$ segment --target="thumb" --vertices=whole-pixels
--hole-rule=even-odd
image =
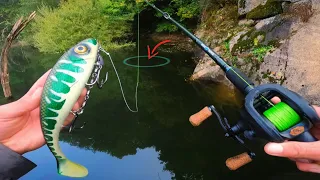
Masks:
[[[265,152],[270,155],[282,157],[293,158],[303,158],[307,159],[320,160],[320,143],[319,141],[313,142],[301,142],[287,141],[289,142],[279,143],[268,143],[264,148]]]

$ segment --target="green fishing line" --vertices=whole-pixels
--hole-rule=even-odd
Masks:
[[[268,120],[281,132],[286,130],[293,126],[299,122],[300,122],[300,117],[290,106],[283,102],[279,102],[281,103],[276,104],[271,108],[267,110],[263,113]]]

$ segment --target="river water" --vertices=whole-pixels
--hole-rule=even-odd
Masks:
[[[60,136],[61,148],[68,158],[87,167],[90,174],[85,179],[103,179],[122,180],[126,179],[139,180],[150,180],[185,179],[189,180],[202,179],[230,179],[234,178],[261,179],[299,179],[303,178],[314,179],[319,176],[298,171],[294,163],[286,159],[267,156],[263,151],[263,143],[249,144],[257,155],[257,159],[236,171],[230,171],[225,165],[225,160],[229,157],[242,153],[244,149],[231,139],[226,138],[216,118],[212,117],[198,127],[192,127],[188,120],[189,116],[201,109],[206,105],[213,104],[225,116],[233,122],[239,118],[239,107],[235,101],[228,98],[232,92],[222,85],[216,84],[206,84],[187,81],[196,65],[193,61],[194,53],[175,50],[170,52],[170,45],[159,49],[159,55],[170,59],[170,63],[164,66],[151,68],[140,68],[140,81],[138,91],[138,101],[139,113],[133,113],[128,110],[124,102],[116,76],[108,58],[104,56],[106,66],[103,72],[109,72],[109,78],[103,89],[93,88],[87,105],[83,115],[79,117],[78,125],[87,122],[85,127],[72,133],[63,132]],[[12,48],[10,55],[10,70],[11,84],[13,95],[17,99],[24,95],[38,78],[55,64],[61,54],[52,55],[39,53],[36,49],[28,46],[18,47]],[[111,53],[119,74],[128,103],[132,109],[135,109],[135,92],[137,68],[124,65],[123,60],[129,57],[137,56],[137,48],[113,51]],[[57,174],[55,160],[46,145],[37,150],[24,154],[25,157],[36,163],[37,167],[22,178],[22,180],[45,179],[71,179]],[[147,45],[155,46],[158,42],[148,41],[140,41],[140,55],[147,55]],[[154,65],[164,62],[159,58],[154,58],[150,60],[141,57],[139,62],[143,65]],[[1,89],[1,104],[9,103],[3,98]],[[137,59],[133,59],[127,62],[135,64]]]

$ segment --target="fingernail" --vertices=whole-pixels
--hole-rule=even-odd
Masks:
[[[267,153],[270,154],[274,155],[281,154],[283,151],[283,147],[279,144],[274,143],[270,143],[267,147]]]

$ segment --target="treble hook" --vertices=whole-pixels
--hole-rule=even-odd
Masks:
[[[105,78],[105,80],[102,79],[101,82],[97,81],[97,87],[100,89],[102,89],[103,85],[105,84],[108,79],[108,73],[107,71]]]
[[[105,84],[108,79],[108,71],[105,76],[105,80],[102,79],[100,82],[100,73],[101,69],[100,69],[97,76],[97,82],[96,80],[97,86],[99,89],[102,89],[103,85]],[[97,65],[101,67],[104,65],[104,61],[101,55],[99,54],[98,53],[98,58]]]
[[[88,83],[85,85],[92,86],[95,84],[97,84],[98,88],[101,89],[104,84],[105,84],[108,79],[108,72],[106,73],[105,80],[102,79],[100,82],[100,74],[102,67],[104,64],[104,62],[100,54],[98,54],[97,61],[95,65],[96,66],[97,66],[93,74],[94,78],[93,82],[89,83]]]

